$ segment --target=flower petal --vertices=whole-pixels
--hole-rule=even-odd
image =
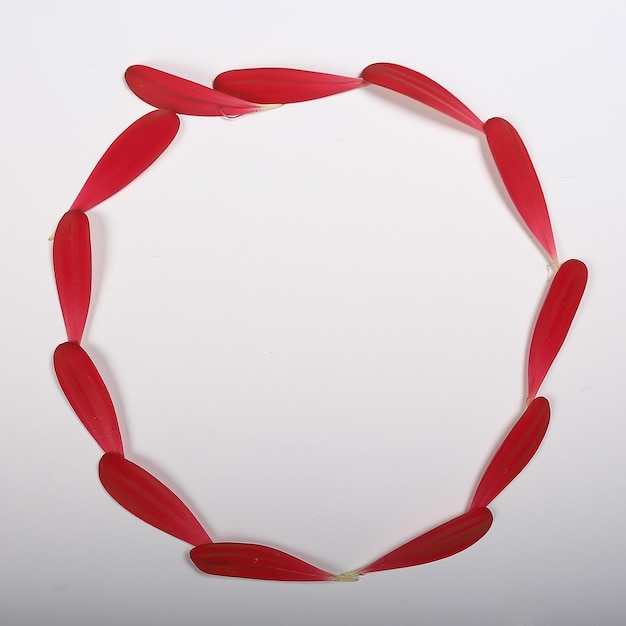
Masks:
[[[532,458],[542,442],[549,424],[550,414],[550,407],[548,401],[542,397],[536,397],[513,427],[498,449],[483,475],[476,490],[469,508],[473,509],[488,506],[519,474]]]
[[[211,539],[185,504],[167,487],[146,470],[117,454],[105,454],[101,459],[99,466],[99,475],[101,483],[112,498],[134,515],[151,525],[194,546],[211,542]]]
[[[249,102],[183,78],[144,65],[133,65],[126,70],[125,77],[128,86],[139,98],[157,108],[168,109],[180,114],[199,116],[236,116],[268,108],[252,102]]]
[[[468,548],[484,536],[491,526],[493,519],[491,512],[486,508],[476,508],[461,515],[410,541],[356,572],[361,575],[373,572],[415,566],[446,558]]]
[[[77,343],[67,342],[58,346],[54,353],[54,366],[58,381],[65,395],[77,416],[105,453],[110,452],[123,454],[123,446],[115,410],[108,391],[96,367],[88,355]]]
[[[532,336],[529,353],[528,370],[528,390],[527,403],[533,399],[564,342],[581,300],[586,286],[588,274],[585,264],[578,260],[573,259],[565,262],[556,272],[538,316]]]
[[[96,165],[71,207],[74,210],[87,211],[116,193],[131,182],[152,164],[170,144],[178,132],[180,122],[176,114],[170,111],[158,110],[150,112],[133,123],[115,139]]]
[[[408,68],[390,63],[375,63],[365,68],[362,73],[362,78],[366,81],[400,93],[418,101],[478,131],[483,132],[483,123],[470,109],[442,86],[426,76]]]
[[[312,100],[329,96],[359,87],[366,84],[363,79],[289,68],[252,68],[227,71],[217,76],[213,83],[214,88],[224,92],[244,99],[266,104],[277,103],[285,104]]]
[[[485,123],[484,130],[492,156],[507,191],[514,205],[531,232],[552,260],[558,264],[558,258],[548,210],[541,186],[529,155],[521,138],[513,126],[503,118],[491,118]]]
[[[329,581],[337,579],[335,575],[320,569],[298,558],[274,548],[256,544],[225,542],[197,546],[191,550],[190,557],[198,569],[208,574],[244,578],[280,581]]]
[[[80,343],[83,333],[89,308],[91,293],[92,271],[92,259],[89,220],[84,213],[77,211],[68,211],[62,217],[55,232],[53,247],[53,263],[57,290],[68,339]]]

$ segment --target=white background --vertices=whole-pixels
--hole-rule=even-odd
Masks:
[[[624,6],[617,2],[363,2],[81,2],[3,1],[0,10],[2,224],[0,361],[2,537],[0,616],[3,624],[91,625],[110,624],[328,625],[429,624],[533,625],[622,624],[626,608],[624,592],[624,256]],[[377,60],[399,63],[427,74],[453,92],[481,117],[504,116],[517,126],[532,155],[547,197],[561,259],[582,258],[590,269],[590,285],[569,337],[540,391],[551,400],[553,415],[548,435],[531,465],[492,505],[495,523],[485,538],[462,554],[427,566],[365,576],[358,583],[294,584],[216,578],[201,574],[189,563],[186,545],[138,521],[112,501],[97,481],[98,448],[72,413],[54,378],[50,356],[65,335],[55,291],[48,237],[104,150],[127,125],[151,109],[126,88],[122,74],[129,64],[145,63],[209,85],[219,72],[240,67],[283,66],[354,75]],[[179,136],[157,163],[125,190],[89,213],[94,249],[94,293],[84,344],[102,371],[117,407],[129,458],[147,467],[189,503],[215,540],[267,543],[337,572],[353,569],[465,510],[483,467],[523,407],[525,362],[530,332],[549,277],[546,259],[516,218],[498,183],[481,137],[406,99],[371,87],[237,119],[183,118]]]

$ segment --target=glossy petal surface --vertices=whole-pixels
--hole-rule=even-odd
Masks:
[[[539,447],[544,437],[548,427],[550,418],[550,407],[548,402],[543,396],[534,399],[503,441],[484,473],[477,488],[469,508],[473,509],[488,506],[519,474],[532,458]]]
[[[91,294],[92,272],[92,259],[89,220],[84,213],[76,211],[69,211],[63,215],[56,229],[53,244],[53,264],[57,290],[68,339],[80,343],[83,333],[89,308]]]
[[[529,352],[528,373],[528,401],[533,399],[564,342],[581,300],[586,286],[588,273],[585,265],[581,261],[573,259],[565,262],[559,269],[553,279],[539,313],[533,333]]]
[[[65,395],[77,416],[104,452],[114,452],[123,455],[123,446],[115,410],[108,391],[96,367],[84,349],[74,342],[66,342],[56,348],[53,359],[56,376]]]
[[[233,96],[171,74],[149,67],[141,65],[135,65],[128,68],[125,74],[126,81],[130,89],[141,99],[151,105],[163,109],[168,109],[180,114],[199,116],[236,116],[257,111],[264,108],[257,103],[249,102]]]
[[[443,87],[423,74],[402,66],[390,63],[376,63],[365,68],[362,73],[362,78],[366,81],[405,95],[426,105],[478,131],[483,132],[483,123],[472,111],[457,98]]]
[[[552,260],[558,264],[557,252],[547,207],[541,186],[528,152],[521,138],[513,126],[503,118],[492,118],[485,123],[484,130],[492,156],[509,196],[521,217],[531,232]]]
[[[108,493],[123,507],[140,519],[157,528],[192,545],[210,543],[211,539],[195,517],[182,501],[168,488],[146,470],[117,454],[105,454],[101,459],[99,466],[100,481]]]
[[[116,193],[131,182],[151,165],[169,145],[177,134],[180,124],[179,118],[171,111],[158,110],[147,114],[136,121],[117,137],[98,162],[71,207],[73,210],[87,211]]]
[[[227,71],[217,76],[213,84],[214,88],[224,92],[250,101],[267,104],[276,103],[286,104],[311,100],[325,97],[353,89],[365,85],[363,79],[289,68],[253,68]]]
[[[484,536],[491,526],[493,519],[491,512],[485,508],[476,508],[406,543],[358,571],[359,575],[379,571],[409,567],[423,564],[446,558],[468,548]]]
[[[280,581],[329,581],[335,579],[335,575],[324,571],[298,558],[274,548],[256,544],[226,542],[198,546],[190,551],[190,556],[196,567],[205,573],[222,576]]]

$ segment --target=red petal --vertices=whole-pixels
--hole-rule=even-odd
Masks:
[[[134,515],[149,524],[192,545],[210,543],[211,539],[195,517],[182,501],[167,487],[147,471],[117,454],[106,454],[100,459],[99,470],[100,481],[112,498]]]
[[[281,581],[329,581],[337,579],[335,575],[325,571],[280,550],[263,545],[231,542],[232,543],[216,543],[197,546],[191,550],[190,556],[196,567],[205,573],[215,575],[245,578]]]
[[[240,99],[191,81],[156,69],[141,65],[133,65],[126,70],[125,77],[128,86],[139,98],[155,107],[172,110],[180,114],[200,116],[236,116],[260,110],[264,108],[258,104]]]
[[[87,211],[116,193],[131,182],[152,164],[170,144],[178,132],[180,122],[176,114],[170,111],[158,110],[147,114],[136,121],[117,137],[96,165],[71,207],[76,210]]]
[[[492,118],[485,123],[484,128],[490,150],[503,182],[512,201],[523,220],[537,240],[554,262],[558,263],[557,252],[547,207],[540,183],[529,155],[523,142],[516,130],[509,122],[500,118]]]
[[[123,455],[123,447],[115,410],[108,391],[94,364],[88,355],[77,343],[67,342],[58,346],[54,353],[54,366],[58,381],[73,410],[104,452],[115,452]]]
[[[358,571],[360,575],[373,572],[415,566],[446,558],[468,548],[484,536],[491,526],[493,519],[491,512],[485,508],[476,508],[408,542]]]
[[[362,73],[362,77],[366,81],[400,93],[416,100],[470,127],[483,132],[483,123],[474,113],[452,94],[439,84],[422,74],[408,68],[399,65],[388,63],[376,63],[365,68]]]
[[[69,340],[80,343],[83,333],[89,308],[91,292],[92,268],[90,233],[89,221],[85,214],[77,211],[69,211],[63,215],[56,229],[53,246],[53,263],[58,295],[66,329]]]
[[[586,266],[581,261],[573,259],[565,262],[559,269],[553,279],[539,314],[533,333],[529,352],[528,373],[528,401],[533,399],[564,342],[581,300],[586,286],[588,272]]]
[[[296,69],[282,68],[254,68],[228,71],[217,76],[213,83],[214,88],[229,94],[255,102],[268,104],[275,103],[285,104],[312,100],[332,95],[353,89],[364,85],[366,81],[362,79]]]
[[[498,449],[483,475],[477,488],[469,508],[473,509],[488,506],[514,479],[524,468],[532,458],[539,447],[548,427],[550,416],[550,407],[548,402],[543,396],[534,399],[527,409],[513,427]]]

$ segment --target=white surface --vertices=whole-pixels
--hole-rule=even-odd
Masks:
[[[500,2],[370,2],[106,3],[5,1],[0,8],[3,131],[1,200],[4,234],[0,253],[3,311],[0,392],[3,406],[0,618],[7,624],[248,624],[265,625],[404,624],[559,625],[623,623],[624,601],[624,299],[623,75],[625,10],[620,3],[527,2],[517,9]],[[524,473],[493,503],[494,527],[476,546],[450,559],[422,567],[366,576],[356,584],[288,584],[213,578],[198,573],[187,560],[187,546],[133,518],[110,499],[97,480],[98,449],[75,418],[54,381],[50,354],[65,337],[55,292],[48,236],[106,147],[132,121],[149,110],[123,84],[123,70],[134,62],[152,65],[210,85],[215,74],[238,67],[287,66],[354,75],[376,60],[400,63],[426,73],[464,100],[483,120],[499,114],[515,124],[528,145],[546,192],[561,258],[583,258],[590,270],[590,284],[571,333],[541,391],[552,402],[553,418],[545,443]],[[373,87],[234,120],[183,118],[180,136],[158,162],[129,187],[90,213],[95,259],[94,296],[85,341],[114,396],[130,458],[143,464],[184,497],[217,540],[252,541],[277,546],[338,572],[352,569],[463,511],[485,463],[522,408],[525,358],[530,330],[547,282],[546,260],[518,223],[495,182],[479,137],[401,98]]]

